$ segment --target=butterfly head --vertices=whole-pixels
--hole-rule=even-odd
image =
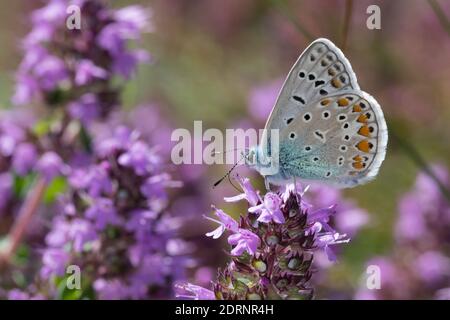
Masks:
[[[254,168],[258,166],[259,153],[258,150],[259,148],[256,146],[254,146],[250,148],[245,150],[242,154],[243,157],[245,161],[245,164],[251,168]]]

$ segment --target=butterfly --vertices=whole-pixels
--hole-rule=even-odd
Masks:
[[[289,73],[265,126],[264,135],[258,146],[250,148],[244,155],[245,163],[265,177],[266,188],[270,189],[270,184],[281,185],[299,180],[306,181],[320,181],[342,188],[355,186],[368,182],[376,176],[385,157],[388,138],[386,122],[380,106],[372,96],[360,89],[350,63],[339,48],[328,39],[320,38],[310,44],[300,56]],[[275,153],[270,133],[273,129],[278,133],[277,146]],[[272,169],[276,151],[277,170],[268,170],[267,163],[271,163]]]

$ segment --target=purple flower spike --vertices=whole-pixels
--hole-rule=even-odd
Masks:
[[[37,151],[33,144],[29,143],[21,143],[16,149],[14,153],[12,162],[12,166],[16,172],[20,175],[26,175],[32,168],[37,158]]]
[[[322,208],[316,208],[303,197],[308,189],[302,190],[300,186],[288,185],[284,191],[276,193],[270,192],[266,193],[262,201],[258,192],[252,188],[249,180],[244,178],[239,180],[244,192],[236,197],[224,198],[229,202],[247,200],[249,207],[240,218],[239,223],[218,209],[214,209],[220,221],[209,219],[219,223],[219,227],[206,235],[218,239],[226,229],[233,233],[228,237],[228,242],[232,247],[230,251],[231,259],[226,268],[220,270],[217,279],[213,283],[214,296],[218,299],[230,300],[249,299],[272,299],[276,297],[282,299],[312,299],[314,291],[309,282],[313,272],[311,268],[314,257],[317,251],[324,250],[330,260],[335,261],[336,257],[331,247],[335,245],[348,242],[348,237],[335,231],[330,224],[330,217],[336,213],[336,205],[329,205]],[[233,284],[238,283],[238,290]]]
[[[244,193],[231,197],[226,197],[223,199],[227,202],[236,202],[244,199],[248,201],[251,206],[256,206],[260,201],[261,203],[261,199],[259,195],[255,190],[251,184],[250,179],[246,178],[241,178],[239,175],[237,178],[239,182],[239,183],[243,189]]]
[[[228,237],[228,243],[236,247],[231,250],[231,254],[237,256],[242,255],[246,250],[250,255],[254,255],[257,249],[261,242],[259,237],[254,233],[244,229],[239,229],[238,232]]]
[[[282,200],[277,194],[271,193],[267,193],[264,198],[264,202],[261,204],[250,208],[247,210],[251,213],[255,213],[259,214],[258,221],[266,223],[273,221],[280,224],[286,222],[282,212],[280,208],[282,204]]]
[[[61,158],[54,152],[49,151],[43,154],[38,161],[36,165],[37,170],[41,173],[46,180],[49,181],[63,172],[64,164]]]
[[[212,231],[208,233],[206,233],[206,236],[211,237],[215,239],[219,238],[226,230],[228,230],[234,233],[238,232],[239,226],[237,222],[231,217],[225,213],[221,210],[216,208],[213,206],[216,215],[219,219],[219,221],[215,219],[205,216],[206,219],[210,220],[219,224],[219,227]]]
[[[204,288],[196,285],[190,284],[192,283],[182,282],[184,283],[179,283],[175,284],[175,293],[177,298],[185,299],[198,300],[215,300],[215,296],[213,291]]]
[[[105,79],[107,76],[107,71],[95,65],[92,61],[86,59],[80,61],[77,67],[75,77],[75,83],[78,85],[84,85],[88,83],[93,79],[96,78]]]

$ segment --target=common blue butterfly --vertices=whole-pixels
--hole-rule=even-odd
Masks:
[[[311,43],[300,56],[289,73],[265,126],[266,132],[275,129],[279,130],[278,168],[276,173],[268,173],[263,164],[271,157],[270,138],[263,138],[259,145],[250,149],[244,154],[246,163],[264,176],[267,189],[271,184],[282,185],[297,180],[307,181],[311,180],[320,181],[340,187],[351,187],[368,182],[376,176],[385,156],[388,137],[386,123],[380,106],[372,96],[360,89],[355,75],[349,62],[341,51],[328,39],[320,38]]]

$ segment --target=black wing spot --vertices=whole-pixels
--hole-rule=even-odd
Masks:
[[[305,76],[305,72],[301,71],[299,74],[300,79],[301,78],[304,78]]]
[[[328,119],[330,115],[331,114],[327,111],[324,111],[323,113],[323,117],[326,119]]]
[[[324,138],[324,137],[323,133],[317,130],[317,131],[314,132],[314,134],[318,137],[323,140]]]
[[[330,177],[331,176],[331,172],[329,170],[326,174],[326,177]]]
[[[308,79],[312,81],[315,79],[315,75],[311,73],[310,75],[309,73]]]
[[[305,151],[311,151],[311,147],[309,146],[305,146],[304,150],[305,148]]]
[[[326,90],[322,89],[319,91],[320,95],[327,95],[328,93]]]
[[[316,59],[316,58],[312,53],[310,56],[310,59],[313,63]]]
[[[349,128],[349,124],[348,123],[344,123],[343,128],[345,129]]]
[[[326,82],[322,80],[317,80],[315,83],[315,87],[317,87],[324,84]]]
[[[305,113],[303,117],[305,121],[307,121],[311,120],[311,115],[309,113]]]
[[[291,140],[295,139],[296,135],[294,132],[291,132],[289,137],[291,138],[289,139],[293,139]]]
[[[304,99],[302,97],[294,95],[293,98],[295,100],[303,104],[304,104],[306,103]]]
[[[295,118],[289,118],[286,120],[286,124],[290,124],[293,120]]]

